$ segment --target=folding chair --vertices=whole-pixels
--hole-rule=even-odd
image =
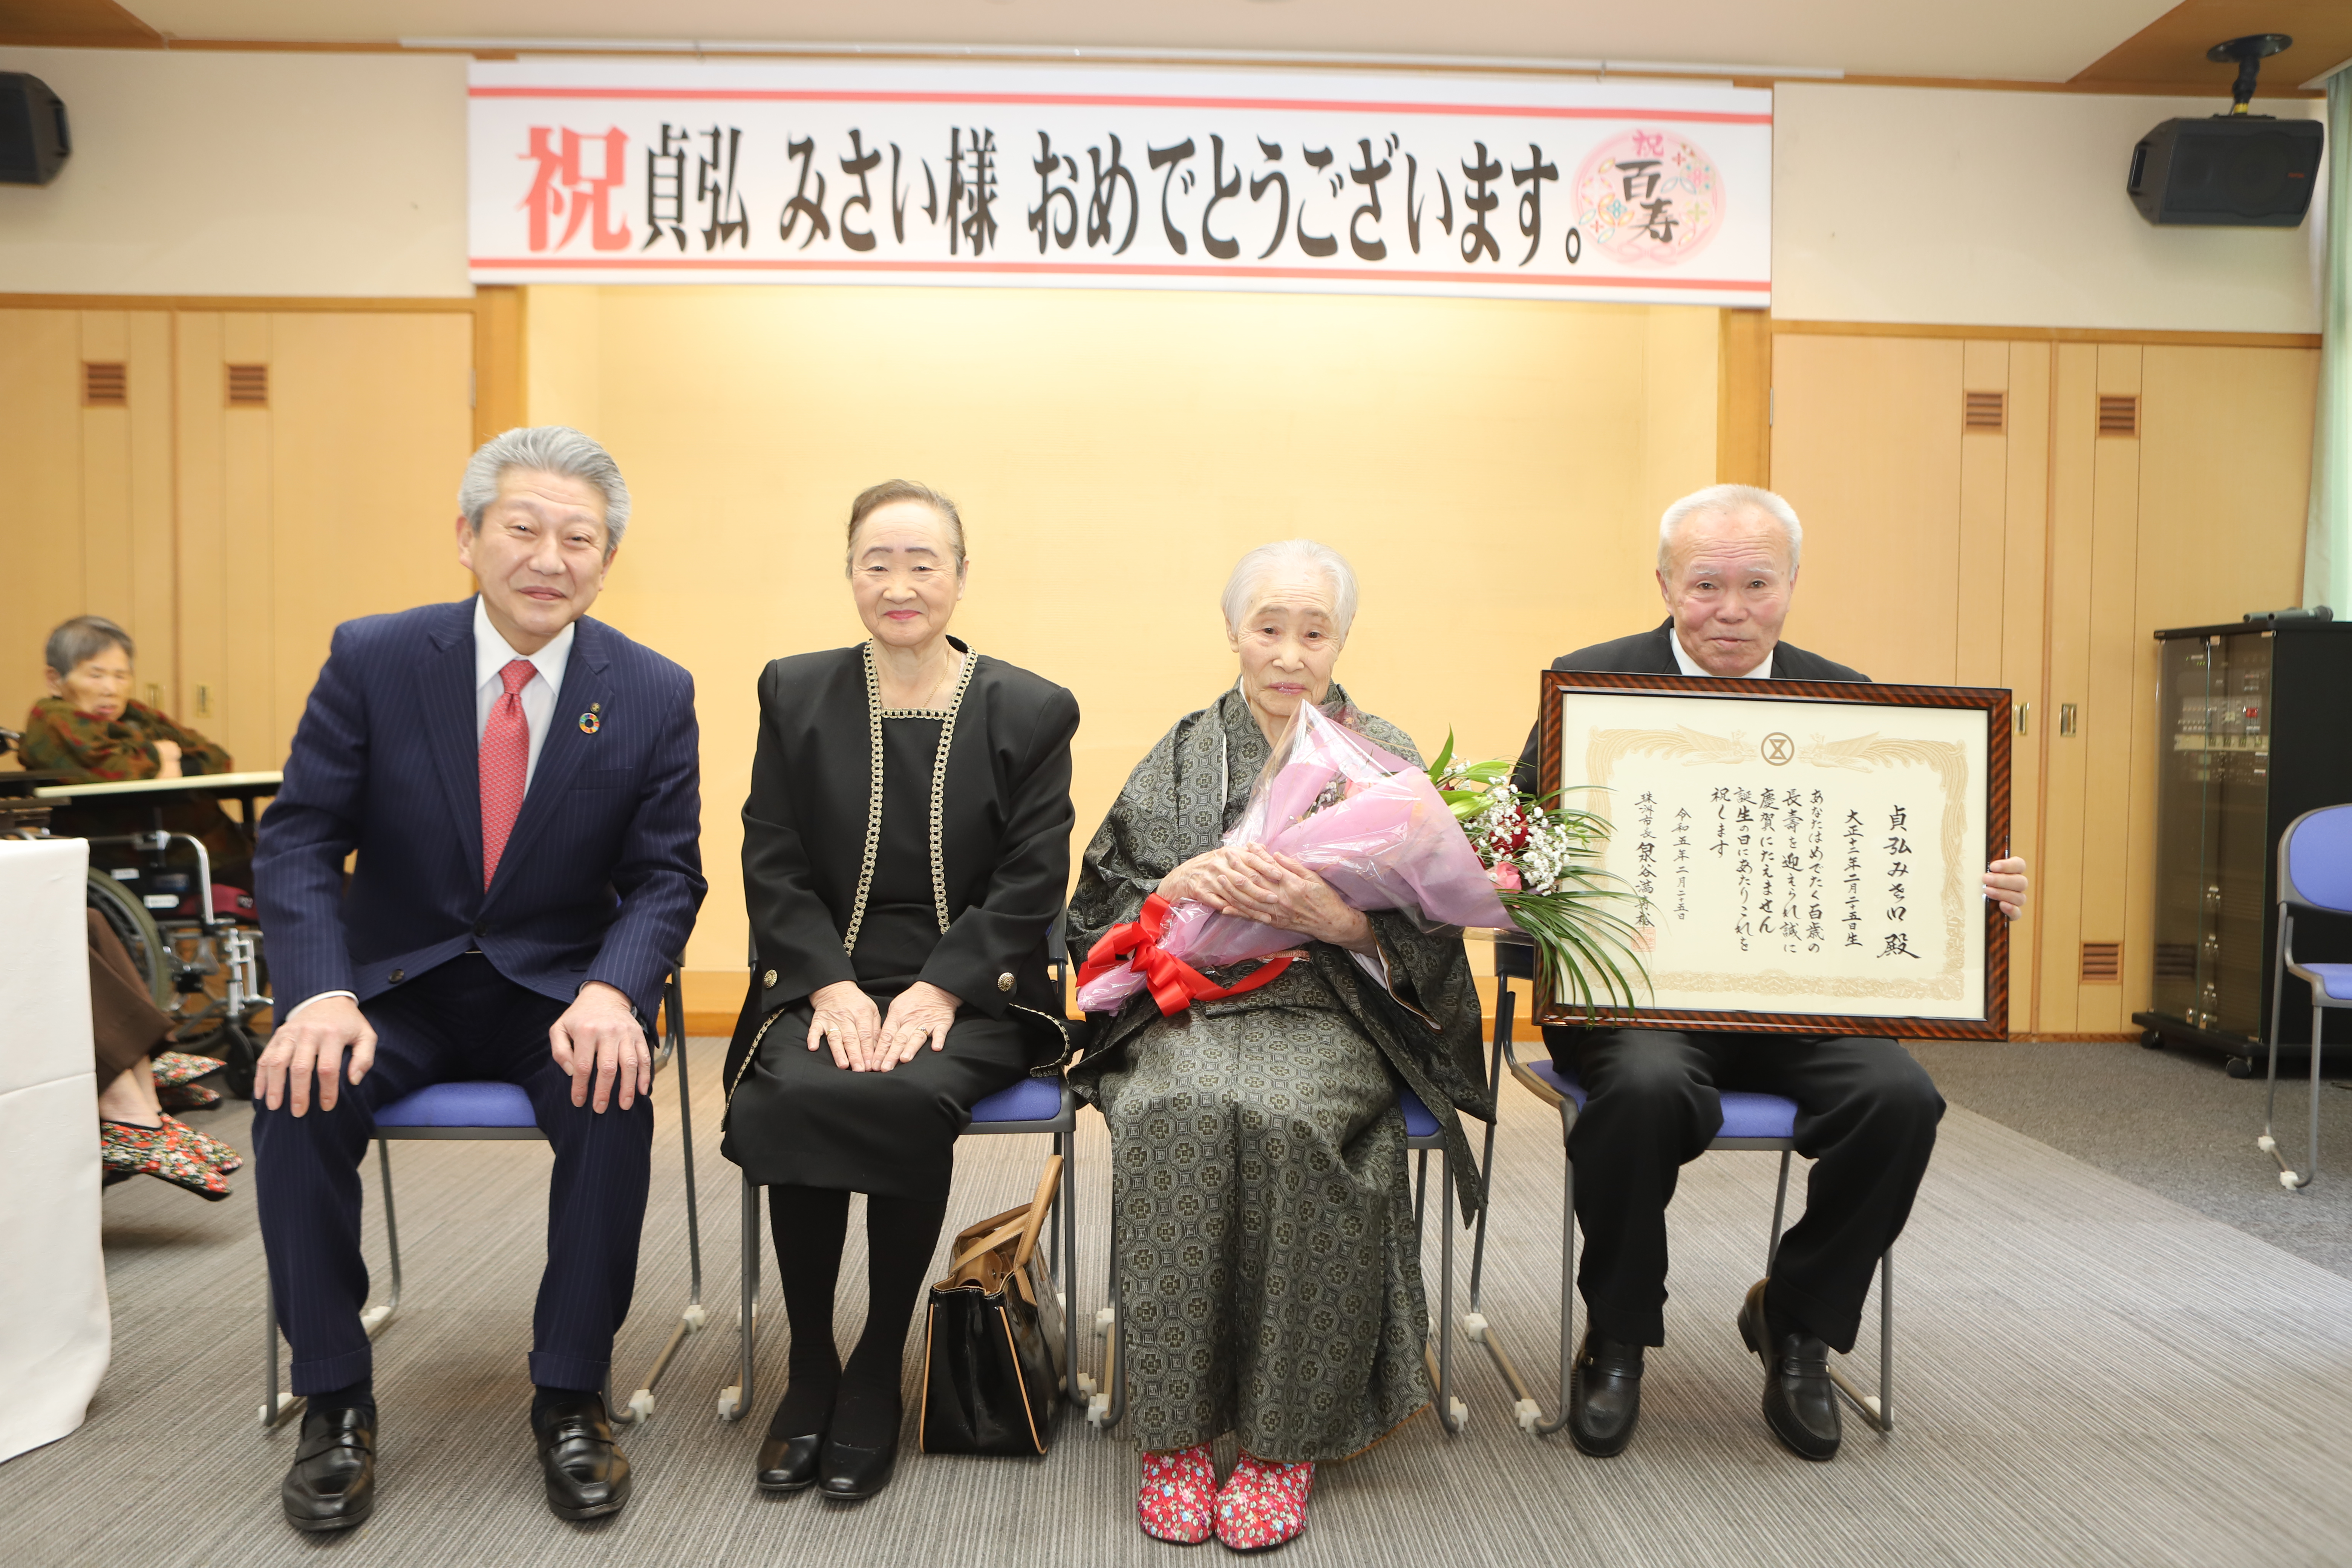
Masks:
[[[1049,1211],[1048,1269],[1061,1306],[1064,1327],[1064,1391],[1075,1405],[1083,1398],[1076,1353],[1076,1330],[1069,1283],[1074,1277],[1076,1237],[1076,1103],[1066,1081],[1032,1077],[974,1104],[964,1136],[1043,1134],[1053,1138],[1053,1152],[1064,1157],[1060,1187]],[[745,1178],[741,1183],[740,1284],[738,1382],[722,1389],[716,1404],[721,1420],[735,1421],[750,1409],[754,1396],[755,1350],[763,1240],[761,1225],[761,1189]],[[1063,952],[1064,916],[1057,914],[1049,936],[1049,953]],[[1049,964],[1049,973],[1059,984],[1066,966],[1058,961]]]
[[[2317,1175],[2324,1012],[2331,1008],[2352,1008],[2352,963],[2299,963],[2293,957],[2294,910],[2352,914],[2352,805],[2337,805],[2302,813],[2286,826],[2279,841],[2277,934],[2268,1045],[2268,1086],[2263,1131],[2257,1146],[2279,1163],[2281,1185],[2294,1191],[2309,1185]],[[2312,1000],[2312,1044],[2310,1053],[2310,1119],[2307,1171],[2300,1174],[2289,1167],[2273,1132],[2284,979],[2290,974],[2310,986]]]
[[[1400,1088],[1399,1104],[1405,1121],[1408,1152],[1417,1153],[1414,1204],[1416,1246],[1423,1233],[1429,1185],[1428,1159],[1433,1151],[1440,1155],[1439,1194],[1443,1220],[1441,1303],[1436,1318],[1436,1348],[1423,1347],[1442,1422],[1448,1434],[1458,1434],[1466,1425],[1467,1406],[1453,1391],[1453,1293],[1454,1226],[1452,1221],[1451,1175],[1440,1121],[1410,1088]],[[1108,1285],[1108,1304],[1097,1311],[1094,1333],[1106,1341],[1099,1387],[1092,1377],[1078,1380],[1087,1395],[1086,1419],[1097,1431],[1108,1432],[1122,1419],[1126,1402],[1122,1374],[1121,1305],[1114,1220]]]
[[[542,1137],[527,1091],[504,1081],[446,1081],[425,1087],[380,1110],[376,1116],[380,1179],[390,1262],[390,1289],[387,1300],[363,1309],[361,1321],[371,1340],[391,1322],[402,1303],[403,1278],[389,1153],[390,1141],[530,1141]],[[654,1060],[656,1072],[675,1062],[684,1160],[690,1265],[689,1303],[646,1379],[624,1408],[613,1406],[609,1376],[604,1394],[609,1417],[616,1425],[642,1422],[655,1413],[654,1389],[686,1338],[704,1327],[708,1315],[700,1302],[701,1268],[682,989],[675,970],[665,980],[663,994],[663,1038]],[[266,1397],[259,1413],[264,1429],[274,1427],[300,1409],[306,1400],[278,1389],[278,1333],[272,1293],[265,1273]]]
[[[1565,1145],[1588,1097],[1575,1075],[1559,1069],[1549,1059],[1524,1064],[1517,1058],[1512,1032],[1516,1005],[1512,979],[1535,980],[1533,945],[1498,932],[1494,944],[1498,994],[1493,1050],[1496,1063],[1560,1115],[1563,1142],[1562,1256],[1559,1292],[1559,1377],[1557,1414],[1547,1416],[1478,1306],[1486,1235],[1483,1213],[1476,1236],[1465,1334],[1485,1347],[1515,1397],[1514,1415],[1522,1429],[1538,1437],[1559,1431],[1569,1420],[1576,1358],[1574,1168]],[[1782,1230],[1794,1142],[1795,1102],[1782,1096],[1728,1090],[1720,1095],[1725,1121],[1708,1150],[1778,1152],[1781,1159],[1765,1271],[1769,1276]],[[1879,1261],[1881,1318],[1879,1389],[1874,1396],[1863,1391],[1833,1364],[1828,1370],[1834,1385],[1874,1429],[1891,1434],[1894,1325],[1891,1247]],[[1494,1175],[1492,1131],[1490,1127],[1486,1170],[1491,1191]]]

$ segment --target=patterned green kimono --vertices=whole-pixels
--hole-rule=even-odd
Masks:
[[[1408,1083],[1442,1120],[1465,1214],[1482,1202],[1479,1177],[1455,1110],[1494,1114],[1480,1060],[1480,1007],[1459,932],[1423,933],[1409,916],[1373,912],[1386,985],[1345,950],[1320,943],[1268,986],[1163,1018],[1146,992],[1101,1026],[1072,1086],[1106,1115],[1112,1137],[1116,1258],[1124,1312],[1129,1420],[1143,1449],[1181,1448],[1232,1431],[1253,1455],[1283,1462],[1342,1458],[1368,1447],[1430,1401],[1423,1352],[1428,1329],[1397,1089]],[[1069,918],[1072,952],[1080,958],[1113,924],[1135,919],[1145,897],[1179,864],[1214,847],[1241,813],[1270,748],[1238,689],[1179,721],[1136,769],[1087,849]],[[1385,721],[1357,713],[1349,721],[1387,750],[1412,758],[1412,741]],[[1257,966],[1254,961],[1211,975],[1223,984]]]

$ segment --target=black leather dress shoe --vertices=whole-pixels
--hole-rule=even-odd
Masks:
[[[602,1398],[594,1393],[583,1393],[549,1404],[534,1423],[539,1457],[542,1466],[548,1506],[561,1518],[572,1521],[591,1520],[617,1513],[630,1499],[631,1480],[628,1460],[616,1445]]]
[[[1593,1457],[1612,1457],[1622,1451],[1633,1435],[1640,1414],[1640,1380],[1643,1368],[1643,1346],[1614,1341],[1588,1331],[1578,1354],[1570,1394],[1570,1433],[1578,1449]]]
[[[897,1447],[895,1432],[889,1445],[879,1447],[864,1447],[830,1441],[824,1446],[819,1483],[820,1494],[831,1501],[854,1501],[874,1497],[887,1486],[894,1472]]]
[[[822,1432],[782,1438],[772,1435],[763,1439],[757,1461],[756,1483],[761,1491],[782,1494],[796,1492],[816,1483],[826,1434]]]
[[[1748,1291],[1737,1321],[1747,1346],[1762,1359],[1766,1371],[1761,1413],[1775,1434],[1791,1451],[1812,1461],[1833,1458],[1842,1442],[1842,1422],[1835,1389],[1827,1371],[1828,1346],[1819,1338],[1789,1326],[1769,1322],[1765,1307],[1768,1280],[1760,1280]]]
[[[357,1527],[371,1516],[374,1504],[374,1410],[362,1407],[312,1407],[305,1412],[296,1458],[281,1486],[281,1503],[289,1524],[307,1531],[331,1531]]]

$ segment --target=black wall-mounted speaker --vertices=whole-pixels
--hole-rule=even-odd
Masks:
[[[2135,147],[2126,188],[2140,214],[2152,224],[2294,227],[2303,223],[2314,193],[2325,140],[2324,127],[2318,121],[2233,115],[2166,121],[2149,132]]]
[[[55,178],[72,150],[66,105],[42,80],[28,74],[0,72],[0,184],[46,185]]]

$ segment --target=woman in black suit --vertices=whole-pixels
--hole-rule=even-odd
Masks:
[[[955,1143],[973,1104],[1065,1055],[1062,1000],[1048,971],[1048,933],[1067,889],[1072,739],[1080,715],[1071,692],[950,638],[947,625],[967,583],[961,523],[952,502],[924,486],[892,480],[858,497],[848,525],[848,574],[867,643],[772,661],[761,679],[761,726],[744,821],[743,867],[755,955],[751,987],[729,1057],[726,1152],[769,1196],[791,1332],[790,1379],[757,1463],[761,1489],[787,1493],[815,1484],[828,1499],[867,1498],[888,1483],[900,1421],[901,1358],[908,1322],[944,1218]],[[845,1364],[833,1341],[834,1298],[851,1192],[867,1194],[869,1310],[862,1336]]]

